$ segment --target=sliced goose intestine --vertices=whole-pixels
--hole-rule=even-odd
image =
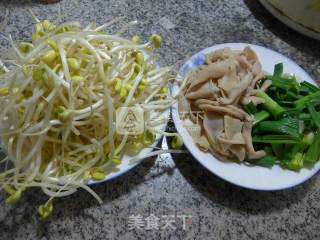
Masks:
[[[249,118],[250,118],[250,116],[242,110],[236,107],[231,105],[221,106],[214,106],[207,104],[200,104],[198,108],[206,112],[214,112],[219,113],[224,115],[227,114],[241,120],[245,120]]]
[[[207,98],[214,97],[219,91],[219,89],[216,84],[215,85],[212,81],[208,81],[200,87],[195,91],[191,91],[186,94],[186,98],[190,100],[200,98]]]
[[[195,143],[197,144],[200,149],[204,151],[208,151],[210,147],[210,145],[207,139],[202,133],[202,127],[198,124],[189,124],[184,126],[187,130],[190,135]]]
[[[238,119],[230,117],[229,115],[224,115],[224,128],[225,134],[227,139],[233,139],[233,138],[236,134],[241,133],[243,125],[243,122]]]
[[[187,117],[187,113],[191,112],[190,111],[190,105],[189,100],[188,102],[184,95],[180,95],[178,101],[178,111],[181,119],[185,119]]]
[[[192,102],[192,104],[193,104],[199,107],[199,105],[206,104],[215,105],[213,106],[218,106],[220,105],[218,101],[216,101],[208,99],[197,99],[197,100]]]
[[[227,98],[222,98],[218,99],[219,102],[224,105],[231,104],[235,101],[236,98],[240,95],[247,89],[251,82],[252,78],[252,73],[249,73],[245,75],[237,85],[233,87],[229,93]]]
[[[260,62],[255,62],[252,67],[252,71],[255,76],[258,76],[261,72],[262,74],[262,66]]]
[[[192,83],[191,83],[189,87],[188,92],[194,88],[196,86],[209,80],[214,79],[220,78],[230,71],[235,68],[236,64],[234,60],[230,59],[228,59],[221,61],[212,63],[208,65],[204,65],[200,67],[199,68],[194,74],[193,78],[194,78]]]
[[[247,155],[249,159],[258,159],[265,156],[266,154],[264,150],[255,151],[252,142],[252,135],[251,137],[252,123],[248,121],[246,122],[244,122],[244,124],[242,134],[244,138],[246,145],[245,144],[246,148]]]
[[[272,85],[272,81],[271,80],[268,80],[264,81],[264,82],[261,87],[260,90],[265,91],[267,91],[270,86]]]
[[[221,143],[226,144],[230,146],[231,145],[245,145],[245,140],[243,136],[240,131],[240,133],[238,133],[231,139],[226,138],[225,134],[221,136],[222,135],[218,136],[217,140]]]
[[[210,64],[219,60],[224,60],[224,59],[229,57],[233,55],[235,53],[228,47],[225,48],[216,50],[217,51],[213,51],[213,52],[206,55],[205,62],[206,64]]]
[[[218,155],[224,159],[235,159],[242,161],[246,158],[259,158],[265,156],[265,151],[255,151],[252,142],[251,132],[252,128],[252,117],[244,110],[243,106],[251,102],[256,105],[264,103],[264,100],[255,96],[258,90],[262,90],[266,91],[270,86],[272,82],[268,80],[264,81],[261,87],[261,81],[265,76],[257,56],[251,48],[248,47],[243,50],[232,50],[229,48],[220,49],[206,55],[205,63],[196,70],[190,73],[186,81],[186,86],[183,92],[184,96],[180,104],[184,110],[188,111],[188,119],[193,122],[193,127],[187,129],[192,137],[196,145],[203,151],[210,151],[213,155]],[[199,118],[198,112],[204,115]]]
[[[237,59],[241,68],[248,70],[250,70],[251,71],[253,67],[251,63],[247,60],[245,56],[241,55],[242,56],[237,56]]]
[[[246,155],[246,151],[244,146],[242,145],[231,145],[229,149],[230,152],[237,158],[238,158],[239,161],[244,161]]]
[[[224,128],[223,115],[218,114],[209,112],[208,112],[204,114],[203,125],[205,131],[209,134],[209,138],[214,142],[217,137],[217,136],[223,132]]]
[[[260,80],[264,78],[264,74],[261,72],[257,74],[251,82],[250,85],[250,87],[254,88],[258,82]]]
[[[218,86],[226,92],[228,93],[233,88],[240,82],[240,78],[237,76],[236,69],[233,70],[225,74],[222,78],[218,79]]]
[[[247,58],[247,60],[253,64],[258,61],[258,58],[255,52],[249,47],[245,47],[243,51],[243,55]]]

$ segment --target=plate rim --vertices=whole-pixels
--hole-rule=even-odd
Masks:
[[[197,146],[196,147],[193,141],[190,143],[183,142],[191,155],[206,169],[211,173],[223,180],[240,187],[252,190],[261,191],[275,191],[288,189],[299,185],[305,182],[310,179],[317,174],[320,170],[320,161],[314,165],[315,167],[314,171],[303,178],[301,180],[285,186],[262,188],[250,186],[232,181],[224,176],[213,171],[202,161],[198,159],[195,152],[189,148],[194,147],[199,151],[200,151]],[[181,73],[186,65],[193,59],[200,54],[211,51],[211,49],[215,49],[225,47],[239,46],[240,47],[251,46],[255,48],[261,48],[265,50],[270,51],[280,56],[293,64],[295,68],[297,68],[302,72],[314,83],[318,85],[305,70],[292,60],[286,56],[278,52],[263,46],[248,43],[244,43],[222,43],[213,45],[209,47],[205,48],[194,54],[186,61],[184,63],[180,68],[176,77],[177,78],[181,77]],[[181,119],[177,115],[177,103],[171,107],[172,117],[177,130],[180,134],[181,130],[182,132],[181,128],[185,129],[180,123]],[[214,156],[210,156],[219,161],[222,161]],[[173,92],[173,85],[171,92]],[[252,166],[257,166],[256,164]]]

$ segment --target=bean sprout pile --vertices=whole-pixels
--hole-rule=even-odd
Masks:
[[[0,186],[7,194],[6,203],[13,203],[19,200],[24,190],[30,187],[40,187],[49,198],[47,202],[38,208],[41,219],[48,217],[52,211],[52,198],[62,197],[75,193],[79,187],[87,190],[101,203],[99,196],[85,184],[89,179],[100,180],[105,178],[110,167],[119,165],[123,155],[129,152],[134,155],[155,141],[157,133],[167,134],[154,127],[163,124],[165,119],[162,114],[176,99],[167,95],[168,82],[172,80],[170,67],[159,68],[156,64],[157,57],[153,50],[161,45],[161,37],[156,34],[152,35],[147,43],[139,44],[140,38],[136,35],[130,40],[120,37],[121,29],[119,34],[109,35],[103,31],[115,22],[113,21],[96,28],[93,24],[83,27],[77,22],[67,22],[57,26],[48,20],[40,21],[36,18],[35,30],[32,34],[32,42],[21,42],[17,46],[9,36],[15,59],[0,61],[0,134],[2,147],[7,157],[0,162],[5,166],[0,174]],[[138,106],[144,110],[145,129],[141,135],[118,135],[115,128],[115,111],[120,107],[129,107]],[[158,150],[157,154],[165,150]]]

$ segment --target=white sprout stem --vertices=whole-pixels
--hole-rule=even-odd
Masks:
[[[118,17],[114,19],[110,21],[109,21],[102,25],[98,27],[93,31],[97,32],[102,31],[104,29],[112,25],[122,19],[124,19],[124,17]]]
[[[0,70],[2,68],[5,72],[9,72],[9,70],[4,64],[1,60],[0,58]]]
[[[114,110],[113,103],[111,99],[110,93],[108,89],[105,89],[106,96],[107,100],[108,112],[108,124],[109,128],[108,137],[109,144],[111,148],[110,150],[110,154],[113,158],[114,150],[114,130],[113,124],[114,126],[113,120]]]
[[[117,147],[114,153],[115,156],[116,154],[116,156],[121,152],[124,147],[126,143],[128,138],[128,134],[127,134],[125,135],[124,135],[119,146]]]
[[[27,105],[31,104],[36,101],[43,95],[44,91],[42,90],[38,90],[33,96],[26,100],[20,103],[15,105],[16,110],[17,109],[24,106],[29,106]]]
[[[134,83],[128,95],[124,104],[123,103],[123,107],[127,107],[129,104],[139,84],[143,77],[144,68],[142,67],[139,73],[136,78],[135,77]]]
[[[138,45],[134,44],[130,43],[132,44],[122,45],[115,47],[111,50],[109,51],[112,53],[114,53],[122,50],[135,48],[137,50],[145,49],[149,46],[151,45],[148,43],[142,45]]]
[[[53,71],[50,67],[45,64],[42,65],[46,71],[49,75],[50,76],[55,80],[56,84],[59,84],[60,83],[69,90],[71,85],[70,82],[71,81],[70,78],[70,73],[69,76],[69,81],[67,77],[68,82],[67,82],[55,73]]]
[[[70,195],[76,192],[77,190],[77,188],[73,188],[68,190],[63,191],[58,194],[57,193],[57,192],[49,190],[49,188],[44,186],[41,187],[41,188],[44,193],[50,197],[65,197]]]
[[[101,156],[98,156],[98,154],[89,162],[80,170],[73,174],[72,173],[72,178],[57,191],[55,195],[51,196],[48,202],[50,201],[62,191],[67,187],[76,181],[73,181],[78,178],[84,171],[92,166],[99,160]],[[99,150],[101,155],[103,151],[102,145],[101,147],[100,145],[97,141],[93,140],[93,143],[99,146],[97,153]],[[101,199],[97,196],[98,197],[97,200],[101,203],[102,203]]]
[[[18,50],[13,41],[11,34],[9,34],[9,37],[10,43],[13,49],[17,55],[20,59],[24,59],[24,57],[19,50]]]
[[[73,91],[72,86],[70,73],[68,64],[67,63],[66,54],[65,56],[65,51],[61,42],[57,42],[59,43],[57,44],[61,60],[64,71],[64,74],[66,78],[67,82],[71,83],[68,89],[69,101],[69,108],[73,109],[74,105],[74,102],[72,97],[73,93]]]
[[[39,23],[40,21],[33,12],[30,8],[28,10],[35,23]]]
[[[32,162],[29,168],[32,172],[26,179],[26,182],[32,181],[37,175],[39,171],[41,164],[42,157],[41,152],[40,150],[37,154],[36,159],[34,162]]]
[[[149,103],[160,90],[162,87],[162,85],[160,85],[148,96],[150,97],[146,97],[148,98],[144,101],[144,105],[145,104]]]
[[[79,22],[73,21],[69,21],[71,22],[66,22],[62,24],[56,28],[51,32],[46,34],[42,37],[36,40],[36,44],[46,42],[47,39],[52,38],[56,38],[66,33],[57,34],[57,32],[61,30],[66,27],[80,27],[80,26]],[[87,34],[89,34],[88,32]],[[54,35],[55,34],[57,35]]]
[[[103,99],[101,99],[92,105],[90,105],[90,106],[83,109],[80,109],[75,111],[76,117],[74,117],[74,120],[78,120],[84,118],[88,116],[90,116],[92,111],[97,109],[103,106]],[[87,115],[88,114],[90,115]]]
[[[65,106],[69,106],[69,102],[68,101],[64,95],[61,88],[60,88],[58,92],[58,95],[60,99],[64,105]]]
[[[5,156],[0,162],[0,164],[2,164],[7,161],[9,160],[8,156]]]
[[[93,35],[88,37],[88,40],[103,40],[117,42],[123,44],[132,44],[132,41],[125,39],[119,36],[114,35],[100,34],[96,34],[98,35]],[[136,46],[138,45],[133,45]]]
[[[135,20],[133,21],[132,21],[128,23],[118,31],[115,35],[122,35],[124,33],[131,27],[138,24],[138,22],[139,21]]]
[[[47,102],[51,102],[54,97],[56,96],[59,91],[60,87],[60,83],[58,83],[51,92],[45,99]]]

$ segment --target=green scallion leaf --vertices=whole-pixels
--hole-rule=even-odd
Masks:
[[[252,140],[255,143],[268,143],[285,144],[299,144],[301,141],[301,139],[297,137],[288,135],[264,135],[262,136],[254,136]]]
[[[261,111],[254,114],[253,126],[255,126],[262,121],[270,117],[270,114],[266,111]]]
[[[304,159],[305,161],[310,163],[314,163],[318,161],[320,157],[320,132],[318,132],[315,136],[313,141],[309,148],[308,149],[305,155]]]
[[[261,158],[254,161],[254,164],[261,166],[270,168],[271,167],[276,163],[277,158],[274,156],[267,155],[267,156]]]
[[[299,120],[292,118],[286,118],[276,121],[264,121],[259,124],[260,131],[269,132],[280,134],[284,134],[293,136],[299,138]]]
[[[309,92],[313,93],[319,91],[320,89],[314,85],[308,82],[304,81],[300,83],[301,87],[301,88],[305,88],[309,90]]]
[[[319,129],[320,129],[320,113],[316,111],[316,110],[313,104],[309,103],[307,103],[308,110],[314,122]]]
[[[248,104],[244,106],[245,111],[250,114],[252,115],[256,113],[258,111],[255,105],[251,102],[248,103]]]
[[[277,76],[281,77],[283,73],[283,63],[279,63],[275,65],[274,68],[273,76]]]

